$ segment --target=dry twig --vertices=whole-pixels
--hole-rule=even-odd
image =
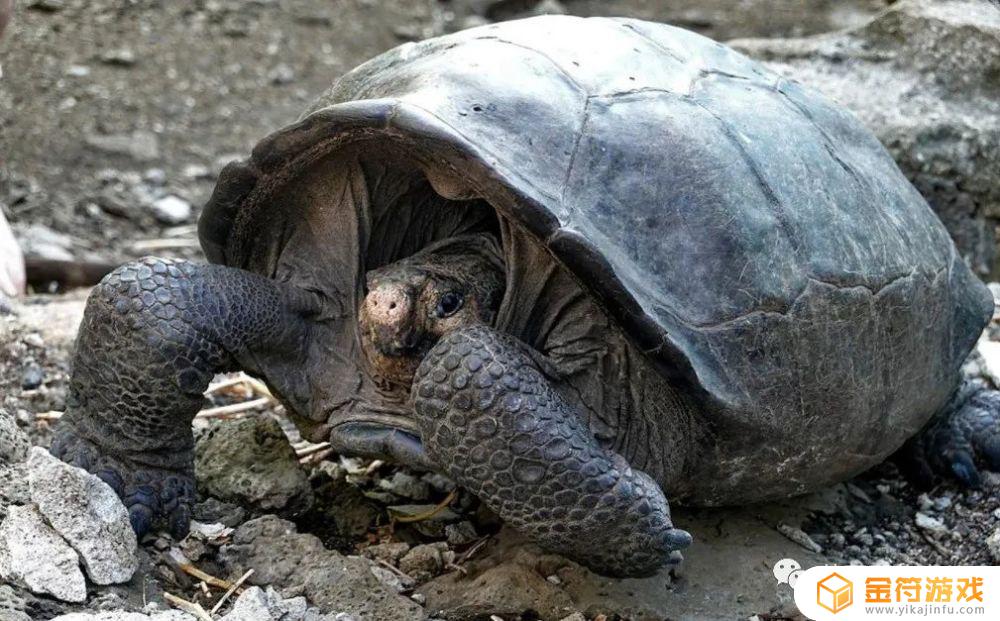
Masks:
[[[254,569],[250,569],[240,577],[225,593],[212,608],[210,614],[215,615],[233,593],[254,573]]]
[[[393,521],[401,523],[410,523],[422,521],[432,518],[449,506],[455,499],[457,495],[457,487],[440,503],[432,509],[423,513],[409,516],[403,516],[393,517]]]
[[[196,418],[211,418],[224,417],[249,411],[265,406],[271,403],[272,399],[269,397],[263,397],[254,400],[227,405],[203,409],[197,414]]]
[[[188,601],[172,594],[168,592],[163,593],[165,600],[176,608],[193,615],[202,621],[213,621],[213,618],[204,609],[200,604]]]
[[[454,564],[460,565],[466,562],[487,544],[490,539],[490,536],[486,536],[481,539],[471,546]]]
[[[229,589],[233,587],[233,584],[225,580],[220,579],[205,572],[196,567],[177,547],[170,550],[170,557],[182,571],[212,586],[223,589]]]
[[[382,559],[377,559],[377,564],[381,565],[399,576],[407,580],[412,584],[416,584],[418,582],[413,577],[406,573],[401,570],[390,563]]]
[[[156,250],[182,248],[200,248],[200,244],[197,239],[181,238],[158,238],[154,239],[136,240],[131,247],[132,251],[141,252]]]
[[[305,443],[306,445],[300,449],[296,449],[296,453],[299,458],[302,458],[324,450],[331,446],[329,442],[322,442],[317,444]]]

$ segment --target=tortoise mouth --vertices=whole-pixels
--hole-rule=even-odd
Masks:
[[[333,426],[330,431],[330,442],[333,449],[342,453],[380,459],[385,459],[415,467],[434,469],[434,466],[427,455],[413,419],[394,415],[380,415],[376,417],[361,417],[348,419]]]

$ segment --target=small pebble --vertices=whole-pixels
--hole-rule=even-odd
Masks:
[[[777,530],[787,538],[804,548],[813,552],[818,553],[822,553],[822,547],[818,544],[807,534],[799,528],[782,523],[778,525]]]
[[[986,545],[994,563],[1000,563],[1000,528],[996,528],[986,539]]]
[[[168,195],[153,202],[152,207],[153,214],[156,219],[162,223],[173,225],[184,223],[190,219],[192,211],[192,205],[187,201],[174,195]]]
[[[60,11],[64,9],[66,5],[66,0],[33,0],[28,6],[35,10],[52,13]]]
[[[149,168],[143,174],[143,180],[152,185],[157,186],[161,186],[165,184],[167,180],[167,176],[166,171],[161,168]]]
[[[464,521],[454,524],[449,524],[444,528],[448,543],[454,546],[462,546],[473,542],[478,538],[478,534],[472,523],[468,521]]]
[[[280,64],[269,71],[268,78],[272,84],[279,85],[289,84],[295,80],[295,71],[289,66],[284,64]]]
[[[922,512],[917,512],[914,520],[917,527],[933,533],[942,533],[947,532],[947,528],[941,520]]]
[[[107,51],[100,56],[101,62],[109,65],[126,67],[134,65],[137,60],[135,52],[128,48],[121,48]]]
[[[30,363],[28,367],[23,372],[21,385],[24,390],[30,390],[35,389],[42,385],[44,378],[44,372],[36,363]]]
[[[200,164],[187,164],[182,170],[182,175],[189,179],[202,179],[211,177],[211,172],[208,167]]]

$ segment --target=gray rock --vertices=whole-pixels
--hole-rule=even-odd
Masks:
[[[947,532],[948,530],[944,523],[939,519],[931,516],[922,512],[917,512],[915,515],[914,521],[917,527],[928,532],[936,534],[942,534]]]
[[[399,569],[419,582],[426,582],[441,573],[444,565],[442,554],[448,550],[447,544],[440,542],[415,546],[399,560]]]
[[[383,566],[374,564],[369,567],[372,574],[384,585],[393,591],[401,593],[411,588],[415,585],[415,580],[406,577]]]
[[[391,478],[379,480],[379,487],[384,490],[401,497],[419,501],[426,500],[430,497],[430,485],[425,481],[405,472],[396,471]]]
[[[381,561],[390,564],[396,564],[410,549],[410,544],[403,542],[391,542],[389,543],[378,544],[367,547],[363,550],[363,554],[367,557],[377,561]]]
[[[92,474],[58,460],[41,447],[33,447],[29,453],[28,466],[31,499],[55,530],[78,552],[89,577],[98,585],[118,584],[129,581],[138,567],[137,542],[129,520],[127,511],[111,487]]]
[[[269,416],[250,416],[243,419],[215,422],[197,439],[195,467],[198,486],[203,491],[224,501],[247,505],[262,511],[276,511],[289,516],[301,513],[312,505],[313,493],[307,474],[298,461],[294,451],[278,423]]]
[[[246,520],[246,510],[235,504],[223,502],[215,498],[208,498],[196,504],[193,509],[194,519],[204,523],[221,523],[225,526],[230,527],[234,527]]]
[[[0,465],[22,462],[26,457],[30,443],[25,433],[20,430],[12,413],[0,407]]]
[[[243,523],[232,535],[232,543],[221,548],[219,559],[228,572],[240,575],[250,569],[255,569],[248,582],[259,585],[272,585],[280,590],[294,588],[325,614],[346,613],[368,621],[416,621],[425,618],[421,607],[409,599],[394,592],[381,583],[371,572],[372,561],[358,557],[346,557],[334,551],[325,549],[320,540],[312,535],[298,533],[294,524],[273,516],[266,516]]]
[[[445,531],[448,543],[454,546],[460,546],[468,544],[476,540],[479,536],[475,528],[471,522],[467,521],[463,521],[455,524],[450,524],[445,527]]]
[[[86,600],[86,584],[84,576],[79,567],[79,556],[45,521],[42,515],[34,506],[10,506],[6,519],[0,525],[0,578],[13,583],[20,584],[37,594],[47,594],[64,601],[78,603]]]
[[[27,478],[27,466],[25,462],[14,464],[0,464],[0,521],[6,516],[7,508],[13,505],[21,505],[30,503],[30,496]]]
[[[1000,528],[996,528],[986,539],[986,546],[994,562],[995,563],[1000,564]]]
[[[74,257],[72,251],[74,242],[71,237],[55,231],[43,225],[35,223],[25,227],[17,227],[17,236],[23,252],[26,256],[59,261],[72,261]]]
[[[272,587],[267,587],[266,591],[257,586],[252,586],[243,592],[236,601],[231,610],[221,621],[303,621],[308,611],[308,605],[306,599],[301,596],[285,599]]]
[[[151,207],[152,212],[156,220],[164,224],[173,225],[181,224],[188,221],[191,217],[192,211],[192,204],[186,200],[174,195],[167,195],[152,202]]]
[[[281,595],[274,587],[268,586],[265,592],[269,606],[273,616],[280,621],[302,621],[311,615],[318,616],[319,614],[318,609],[310,608],[306,599],[304,596],[298,596],[285,599]]]
[[[51,621],[196,621],[195,617],[184,612],[172,610],[155,613],[150,615],[121,611],[107,611],[96,613],[72,613],[56,617]]]
[[[730,42],[734,47],[769,64],[773,69],[817,89],[849,108],[876,133],[905,173],[944,221],[963,255],[980,274],[999,274],[996,227],[1000,221],[1000,116],[1000,99],[994,95],[1000,88],[1000,9],[982,0],[949,0],[937,2],[901,0],[869,23],[847,31],[798,39],[747,39]]]
[[[160,158],[159,140],[156,134],[142,130],[136,130],[129,134],[90,134],[85,137],[85,143],[90,147],[108,154],[125,156],[138,162],[148,162]]]
[[[5,621],[31,621],[30,617],[24,612],[26,605],[25,600],[17,594],[12,586],[5,584],[0,584],[0,620]]]
[[[230,613],[223,617],[221,621],[271,621],[276,618],[271,615],[268,599],[263,589],[256,585],[245,590],[236,601]]]

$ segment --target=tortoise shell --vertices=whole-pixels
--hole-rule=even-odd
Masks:
[[[342,320],[353,313],[366,263],[387,262],[445,234],[473,229],[491,215],[450,221],[448,205],[487,205],[500,220],[523,232],[571,273],[663,375],[706,403],[724,443],[771,437],[797,425],[802,463],[823,464],[832,449],[844,453],[841,477],[887,455],[925,423],[956,386],[959,368],[992,313],[992,297],[966,266],[938,218],[869,130],[845,110],[716,42],[678,28],[635,20],[549,16],[487,26],[392,49],[343,76],[297,122],[260,142],[249,161],[227,167],[200,221],[201,241],[210,261],[242,267],[344,296]],[[391,206],[373,210],[374,197],[359,202],[361,181],[335,181],[337,158],[348,152],[418,170],[435,192],[406,206],[426,205],[437,233],[394,237]],[[324,350],[349,366],[354,351],[347,336]],[[353,376],[338,388],[321,391],[329,401],[349,392]],[[323,262],[343,265],[338,276],[318,273]],[[717,449],[722,460],[749,451]],[[419,185],[411,180],[396,198]]]

